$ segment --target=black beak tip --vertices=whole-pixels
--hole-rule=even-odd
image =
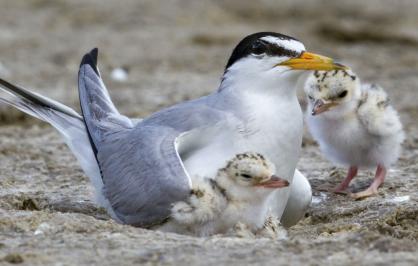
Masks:
[[[342,64],[343,63],[335,62],[334,60],[334,65],[335,65],[341,68],[342,69],[347,69],[348,67]]]

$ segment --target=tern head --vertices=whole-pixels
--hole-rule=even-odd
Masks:
[[[342,116],[354,110],[358,104],[361,97],[361,85],[358,77],[349,68],[344,70],[322,71],[315,71],[306,81],[304,89],[308,100],[308,110],[313,115],[318,115],[322,113],[326,116],[336,116],[334,117]]]
[[[237,155],[227,163],[226,167],[221,169],[216,179],[221,186],[225,188],[226,192],[231,198],[237,199],[252,198],[250,197],[259,198],[268,195],[276,189],[286,187],[289,185],[288,181],[275,175],[274,176],[275,166],[261,154],[251,152],[247,152]]]
[[[295,84],[300,75],[308,70],[325,70],[344,69],[345,67],[339,64],[334,63],[332,59],[313,53],[307,52],[302,42],[292,37],[277,33],[271,32],[259,32],[246,37],[236,46],[231,55],[226,66],[222,83],[226,83],[221,88],[226,87],[231,84],[238,84],[241,88],[246,87],[257,90],[262,89],[266,90],[282,87],[296,87]]]

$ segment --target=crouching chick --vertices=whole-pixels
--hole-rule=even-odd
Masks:
[[[273,217],[269,215],[269,204],[274,191],[289,185],[288,181],[274,175],[275,168],[273,164],[261,155],[257,153],[247,152],[236,156],[228,162],[225,167],[219,170],[214,179],[203,179],[193,184],[190,197],[187,201],[176,202],[171,209],[171,216],[168,222],[159,228],[160,230],[200,236],[207,236],[217,234],[229,234],[237,228],[237,236],[243,234],[242,228],[247,229],[248,236],[252,234],[277,238],[283,238],[283,230],[279,230],[279,221]]]

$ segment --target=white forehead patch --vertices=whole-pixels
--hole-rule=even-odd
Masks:
[[[266,41],[270,43],[275,44],[284,48],[288,50],[292,50],[297,52],[301,52],[306,50],[304,45],[300,42],[295,40],[289,39],[282,39],[272,36],[266,36],[259,39]]]

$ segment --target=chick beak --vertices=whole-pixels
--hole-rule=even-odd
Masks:
[[[338,63],[336,63],[330,58],[320,55],[304,51],[300,56],[296,58],[292,58],[275,66],[287,66],[292,69],[299,70],[326,70],[326,71],[342,69],[347,69],[347,67]]]
[[[327,102],[327,103],[320,99],[319,99],[315,101],[314,104],[311,114],[314,116],[329,110],[332,107],[336,105],[335,103],[331,102]]]
[[[289,182],[285,179],[279,177],[275,175],[273,175],[268,179],[258,184],[255,186],[259,186],[267,188],[281,188],[289,186]]]

